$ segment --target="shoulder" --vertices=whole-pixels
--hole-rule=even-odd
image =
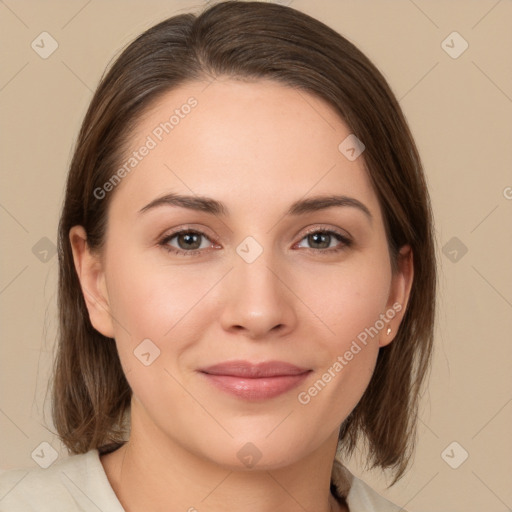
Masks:
[[[394,504],[383,497],[362,480],[354,476],[339,460],[335,459],[332,474],[333,481],[340,492],[345,496],[350,512],[408,512],[403,508]]]
[[[408,512],[403,508],[394,504],[383,497],[362,480],[355,477],[354,478],[351,489],[348,496],[348,502],[351,512],[374,512]]]
[[[47,469],[39,468],[17,469],[5,471],[0,474],[0,512],[73,512],[77,511],[84,512],[101,510],[105,512],[124,512],[112,489],[104,471],[97,450],[92,450],[84,454],[74,455],[58,460]]]

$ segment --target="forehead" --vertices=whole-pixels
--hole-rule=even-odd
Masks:
[[[378,207],[362,157],[350,162],[338,147],[350,134],[350,130],[329,104],[316,96],[269,80],[260,80],[251,82],[220,78],[209,82],[194,82],[185,84],[166,93],[151,105],[137,122],[131,134],[127,153],[121,165],[135,158],[134,167],[126,166],[129,170],[118,189],[125,189],[132,199],[133,207],[142,206],[159,195],[170,192],[204,195],[214,197],[236,209],[248,210],[263,204],[287,205],[303,196],[336,192],[356,196],[374,209]],[[123,196],[122,190],[117,190],[117,195]]]

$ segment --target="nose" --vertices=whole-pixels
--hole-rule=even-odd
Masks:
[[[254,340],[261,339],[271,336],[281,336],[293,330],[297,321],[295,297],[290,290],[290,284],[286,282],[285,273],[276,268],[270,257],[265,255],[265,250],[256,261],[249,263],[236,256],[234,262],[234,268],[228,275],[224,284],[223,305],[220,321],[224,330],[233,333],[242,333],[247,337]]]

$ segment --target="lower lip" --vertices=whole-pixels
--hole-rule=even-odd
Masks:
[[[203,374],[211,383],[219,389],[243,399],[250,400],[260,400],[269,399],[280,395],[298,386],[307,376],[309,372],[296,375],[288,375],[259,378],[250,378],[222,375],[215,375],[204,373]]]

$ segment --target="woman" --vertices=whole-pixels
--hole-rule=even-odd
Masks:
[[[239,510],[391,511],[400,510],[346,470],[341,461],[364,441],[368,466],[392,470],[395,482],[403,475],[413,452],[419,392],[429,366],[432,347],[436,280],[432,216],[420,158],[399,105],[381,74],[356,47],[324,24],[294,9],[268,3],[231,1],[214,5],[197,17],[191,14],[172,17],[146,31],[125,49],[101,81],[84,120],[71,165],[59,230],[59,272],[60,337],[53,384],[53,414],[57,433],[73,455],[45,470],[11,471],[2,476],[0,510],[206,511]]]

